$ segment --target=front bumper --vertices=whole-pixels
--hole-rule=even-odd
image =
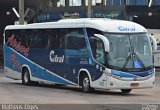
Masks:
[[[154,86],[155,80],[155,75],[150,76],[148,79],[145,80],[135,81],[134,80],[130,81],[131,80],[125,81],[111,77],[112,76],[107,76],[107,89],[133,89],[148,88],[152,88]]]

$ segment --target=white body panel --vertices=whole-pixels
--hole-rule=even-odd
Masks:
[[[108,76],[107,77],[108,81],[107,79],[107,89],[131,89],[146,88],[150,88],[154,86],[155,76],[153,75],[152,77],[146,80],[140,81],[124,81],[116,79],[112,77]],[[138,86],[134,87],[130,87],[132,86],[130,85],[134,83],[138,83],[140,85]],[[110,83],[114,84],[111,86]]]
[[[14,71],[14,70],[7,67],[4,67],[4,69],[6,77],[13,78],[11,79],[21,80],[21,73]]]
[[[15,25],[7,26],[5,29],[5,30],[10,29],[43,29],[62,28],[92,28],[97,29],[104,32],[119,33],[132,33],[147,32],[145,28],[138,24],[133,22],[120,20],[113,20],[101,18],[94,19],[90,18],[86,18],[84,19],[69,19],[61,20],[57,22],[50,22],[42,23],[38,23],[23,25]]]
[[[147,77],[143,79],[145,80],[137,81],[131,80],[131,79],[127,81],[125,81],[112,77],[114,76],[108,75],[111,74],[111,70],[110,69],[106,69],[101,77],[101,78],[98,79],[98,80],[91,82],[91,87],[95,88],[104,89],[132,89],[147,88],[152,88],[154,86],[155,76],[156,75],[147,76]],[[134,83],[138,83],[139,85],[135,87],[133,87],[130,85]],[[155,70],[154,73],[155,74]]]

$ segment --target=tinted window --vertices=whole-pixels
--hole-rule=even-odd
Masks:
[[[104,45],[102,40],[96,37],[93,36],[89,38],[90,46],[91,46],[92,54],[96,61],[97,61],[102,64],[105,64],[105,56]]]
[[[47,42],[47,48],[54,49],[65,49],[65,38],[68,33],[69,33],[68,29],[55,29],[51,30],[46,30],[45,32],[45,36],[47,37],[44,37],[48,39]]]
[[[152,5],[160,5],[160,0],[152,0]]]
[[[129,0],[128,3],[129,1],[128,5],[147,5],[148,4],[148,0]]]
[[[107,0],[106,3],[106,5],[112,6],[113,5],[113,1],[111,0]]]
[[[25,30],[7,30],[5,33],[5,42],[10,46],[16,44],[18,45],[19,44],[25,47],[29,46],[27,44],[26,34],[27,34]]]
[[[105,54],[103,41],[100,39],[94,36],[94,34],[102,34],[101,31],[93,29],[87,29],[87,33],[88,35],[91,48],[93,57],[95,58],[95,60],[102,64],[106,64]]]
[[[84,36],[83,29],[70,29],[70,30],[66,37],[66,48],[68,52],[71,52],[69,54],[77,55],[75,54],[80,55],[86,55],[87,53],[86,44]]]
[[[118,6],[121,5],[121,1],[119,0],[113,0],[113,4],[114,6]]]

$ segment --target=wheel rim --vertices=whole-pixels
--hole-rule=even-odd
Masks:
[[[89,79],[88,78],[84,78],[83,83],[83,85],[84,89],[88,89],[89,87]]]
[[[28,80],[29,75],[28,77],[28,72],[25,72],[24,75],[24,82],[27,83],[28,83],[29,79]]]

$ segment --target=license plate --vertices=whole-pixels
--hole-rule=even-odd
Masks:
[[[131,83],[131,87],[138,87],[139,85],[139,83]]]

